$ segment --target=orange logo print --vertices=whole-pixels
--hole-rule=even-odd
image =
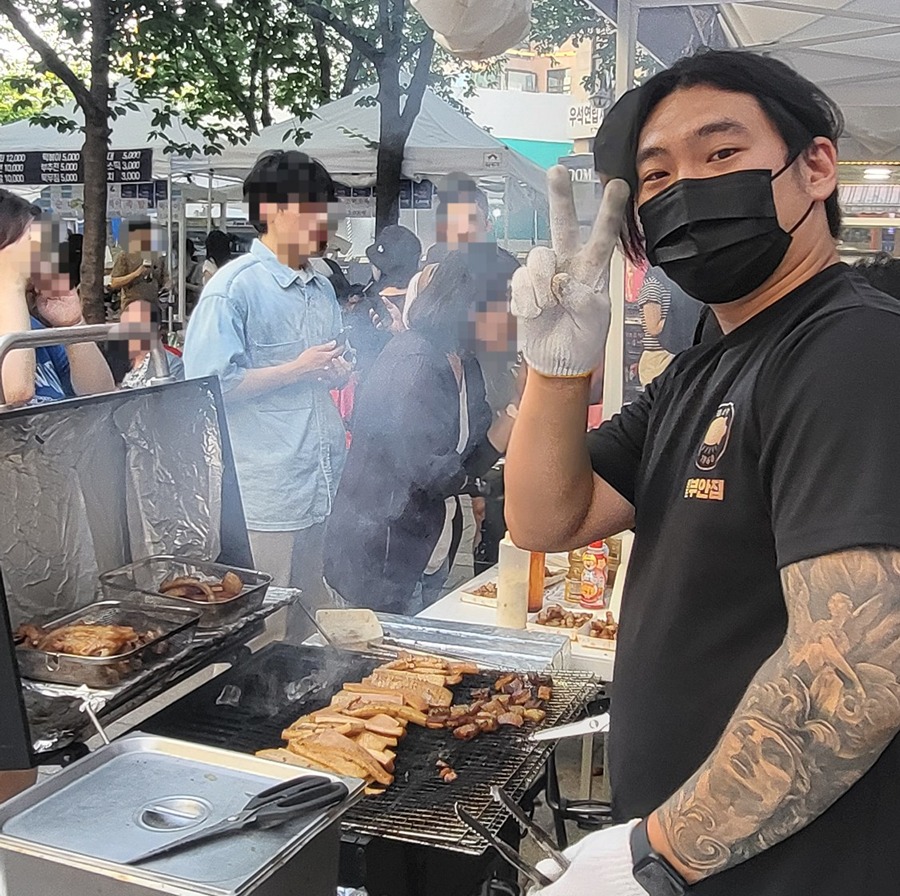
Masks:
[[[726,403],[720,406],[707,430],[696,459],[696,467],[705,472],[713,470],[718,464],[726,450],[730,436],[734,418],[734,404]]]

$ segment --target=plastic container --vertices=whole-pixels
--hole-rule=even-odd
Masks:
[[[497,623],[498,627],[522,630],[526,628],[528,616],[528,592],[530,561],[530,554],[514,545],[507,531],[499,547],[497,610]]]
[[[580,605],[581,601],[581,589],[582,581],[584,549],[577,549],[570,552],[568,556],[569,566],[565,579],[564,602],[571,605]]]
[[[621,536],[615,536],[605,540],[610,552],[608,561],[607,590],[608,595],[611,594],[615,585],[617,574],[621,564],[622,544]]]
[[[543,608],[545,584],[545,554],[541,552],[531,552],[529,562],[528,599],[528,613],[534,613],[538,612]]]
[[[583,559],[582,587],[581,606],[586,609],[595,610],[601,610],[606,608],[606,590],[608,567],[609,549],[603,540],[592,543],[585,551]]]

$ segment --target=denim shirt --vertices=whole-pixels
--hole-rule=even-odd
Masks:
[[[227,420],[248,529],[259,531],[296,531],[323,522],[330,513],[345,457],[346,441],[343,423],[326,385],[312,379],[287,385],[246,400],[229,395],[242,381],[248,370],[276,366],[294,360],[307,348],[331,341],[341,330],[341,313],[329,280],[309,270],[296,271],[280,263],[269,249],[256,239],[249,253],[221,267],[207,284],[188,325],[183,355],[187,378],[217,375],[225,394]]]

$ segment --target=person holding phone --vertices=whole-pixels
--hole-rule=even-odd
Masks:
[[[299,151],[276,152],[262,156],[243,184],[251,220],[259,234],[248,253],[219,269],[210,279],[188,325],[184,349],[186,377],[217,376],[225,395],[228,423],[252,550],[257,568],[273,575],[275,585],[301,588],[306,607],[313,611],[324,599],[322,556],[325,523],[331,511],[346,453],[345,427],[329,391],[344,384],[350,372],[345,345],[335,339],[342,330],[341,312],[331,282],[312,268],[309,259],[321,255],[327,245],[336,202],[335,185],[324,167]],[[308,632],[308,619],[299,607],[288,623],[288,637],[302,639]]]

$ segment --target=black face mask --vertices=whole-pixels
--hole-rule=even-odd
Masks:
[[[647,256],[651,265],[661,267],[670,278],[690,295],[706,304],[719,304],[734,301],[752,293],[771,277],[787,253],[793,234],[811,213],[814,202],[790,231],[785,231],[778,222],[771,183],[793,164],[793,160],[773,176],[769,170],[742,170],[709,178],[681,180],[640,206],[639,213],[646,240]]]

